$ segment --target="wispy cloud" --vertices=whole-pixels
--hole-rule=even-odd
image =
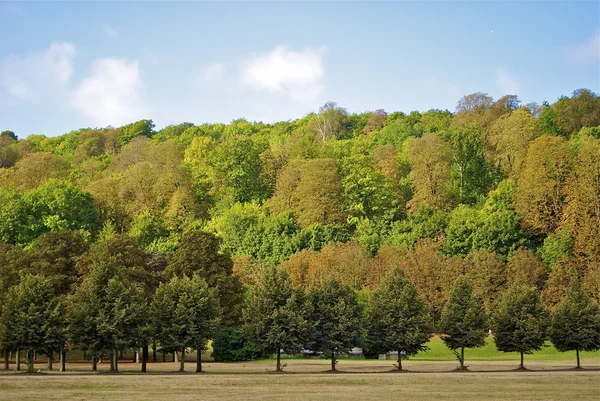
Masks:
[[[104,32],[111,36],[116,36],[118,35],[118,31],[113,27],[111,25],[105,24],[101,26],[103,27],[101,28],[105,31]]]
[[[276,48],[265,54],[258,55],[245,62],[242,67],[241,79],[243,83],[257,90],[265,90],[272,93],[282,93],[288,96],[293,100],[299,102],[312,102],[320,95],[324,88],[324,72],[323,61],[324,49],[307,48],[301,51],[292,51],[282,46]]]
[[[141,94],[143,84],[140,70],[137,61],[125,59],[109,58],[102,58],[93,62],[90,73],[71,94],[70,107],[80,112],[93,123],[102,126],[110,125],[117,126],[137,120],[148,117],[149,108]]]
[[[514,77],[506,71],[501,67],[496,68],[496,85],[503,95],[507,95],[508,94],[513,95],[517,95],[520,89],[520,85],[516,78]]]
[[[597,64],[600,60],[600,31],[598,31],[583,43],[565,48],[564,53],[568,61],[575,64],[587,66]]]
[[[38,101],[42,98],[61,90],[65,87],[71,78],[73,70],[72,60],[75,54],[75,48],[73,44],[65,42],[54,42],[46,50],[31,53],[21,56],[9,56],[0,65],[0,86],[6,89],[11,95],[25,100]]]

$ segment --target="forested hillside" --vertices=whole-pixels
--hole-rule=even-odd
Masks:
[[[3,291],[17,282],[20,270],[48,275],[59,294],[68,293],[103,256],[127,254],[132,268],[127,273],[154,288],[159,281],[194,267],[191,261],[206,257],[217,267],[231,254],[234,274],[245,285],[255,284],[268,266],[281,265],[288,271],[295,286],[309,287],[333,277],[357,290],[371,291],[398,265],[426,302],[434,316],[439,316],[456,277],[466,275],[488,311],[513,282],[535,286],[548,306],[561,301],[571,276],[575,271],[588,295],[600,299],[600,96],[584,88],[552,103],[522,105],[515,95],[495,99],[478,92],[459,100],[455,112],[435,110],[407,114],[380,110],[352,115],[334,103],[326,103],[319,111],[296,120],[268,124],[240,119],[227,124],[178,124],[157,131],[150,119],[115,128],[80,129],[55,138],[32,134],[21,140],[10,130],[0,135],[0,282]],[[218,276],[209,285],[234,298],[241,293]],[[237,319],[234,307],[223,303],[225,321]]]

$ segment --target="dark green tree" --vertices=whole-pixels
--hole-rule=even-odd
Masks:
[[[11,350],[27,350],[28,373],[34,371],[33,352],[39,352],[49,354],[53,351],[61,350],[65,342],[65,322],[63,309],[64,305],[59,297],[55,295],[49,280],[39,275],[25,275],[19,284],[10,288],[2,306],[2,312],[0,316],[0,333],[4,347]]]
[[[331,359],[332,371],[336,371],[336,356],[342,353],[348,352],[354,347],[359,345],[362,337],[361,314],[356,294],[350,287],[346,286],[335,280],[329,280],[323,284],[312,287],[308,295],[312,306],[310,321],[313,326],[312,341],[312,349],[323,353]]]
[[[197,349],[197,361],[196,372],[202,372],[201,357],[202,351],[207,349],[207,344],[216,334],[221,315],[217,291],[215,288],[209,288],[206,282],[198,274],[194,274],[192,278],[186,276],[180,277],[173,277],[169,282],[161,284],[157,290],[151,305],[152,324],[155,337],[164,350],[174,352],[181,351],[180,369],[183,373],[185,366],[185,348]]]
[[[427,349],[425,345],[428,341],[431,331],[429,310],[423,299],[418,294],[416,289],[407,279],[401,269],[396,268],[374,293],[368,305],[366,313],[366,334],[368,347],[378,352],[398,351],[398,370],[402,370],[401,355],[402,351],[411,356]]]
[[[519,352],[521,356],[520,368],[524,369],[523,359],[525,354],[529,354],[542,348],[547,337],[549,321],[549,313],[546,307],[540,300],[538,293],[535,288],[518,285],[514,285],[506,292],[494,311],[492,318],[492,329],[497,350],[505,352]]]
[[[464,358],[464,349],[484,346],[487,335],[488,323],[482,300],[474,296],[472,288],[464,277],[461,276],[455,283],[451,291],[449,299],[442,312],[440,324],[440,328],[445,335],[442,339],[448,348],[450,348],[457,358],[460,364],[460,369],[465,371]]]
[[[252,291],[247,309],[244,310],[245,329],[248,333],[249,338],[261,344],[266,351],[277,353],[276,372],[282,372],[280,360],[282,350],[286,353],[297,353],[307,344],[310,331],[310,325],[307,319],[308,308],[303,293],[299,290],[293,289],[291,280],[287,271],[282,268],[270,268],[264,272],[262,280]]]
[[[552,320],[550,328],[550,339],[556,348],[561,352],[575,350],[577,358],[577,368],[581,369],[579,351],[594,351],[600,349],[600,308],[598,303],[588,297],[582,289],[578,277],[574,276],[571,281],[566,297],[557,305],[552,314]]]

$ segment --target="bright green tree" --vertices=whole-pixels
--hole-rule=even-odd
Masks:
[[[600,349],[600,308],[597,302],[591,299],[583,292],[578,277],[574,276],[571,281],[566,297],[557,305],[552,314],[552,320],[550,328],[550,339],[559,352],[575,350],[577,359],[577,369],[581,368],[580,361],[580,351],[594,351]]]
[[[425,345],[429,340],[429,336],[431,332],[429,310],[423,299],[419,296],[416,289],[406,278],[401,269],[396,268],[373,294],[366,310],[366,328],[367,342],[371,349],[381,352],[398,351],[398,370],[402,370],[402,351],[409,357],[427,349]]]
[[[307,319],[308,308],[301,290],[296,290],[292,288],[291,280],[287,271],[282,268],[275,267],[266,270],[260,283],[255,287],[251,293],[247,308],[244,312],[245,330],[249,333],[249,338],[262,345],[265,350],[276,353],[277,358],[276,367],[277,373],[282,371],[280,359],[282,350],[286,353],[295,354],[307,345],[310,331],[310,325]]]
[[[185,348],[196,348],[197,356],[196,372],[202,372],[201,357],[202,351],[207,349],[207,342],[216,335],[221,315],[217,290],[213,288],[209,288],[206,282],[197,273],[190,278],[186,276],[181,277],[174,277],[166,283],[162,283],[156,292],[151,305],[152,325],[154,334],[156,339],[164,350],[174,352],[181,351],[180,369],[183,373],[185,366]]]
[[[442,339],[455,355],[460,363],[460,370],[466,370],[464,354],[464,349],[484,346],[487,335],[488,323],[482,300],[473,295],[473,290],[465,277],[461,276],[454,284],[450,294],[450,297],[442,312],[440,324],[440,328],[445,335]]]
[[[540,299],[536,288],[515,285],[506,292],[496,308],[492,316],[492,329],[496,346],[499,351],[508,352],[519,352],[521,357],[520,368],[524,370],[524,354],[529,354],[542,348],[547,337],[550,314]]]

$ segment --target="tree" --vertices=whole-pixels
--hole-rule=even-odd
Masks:
[[[336,356],[342,353],[347,352],[359,344],[362,336],[361,315],[355,292],[350,288],[334,280],[330,280],[323,284],[312,287],[308,295],[312,308],[310,321],[314,328],[311,337],[311,349],[326,354],[331,360],[332,371],[336,371]]]
[[[314,114],[309,126],[319,141],[324,143],[329,139],[334,138],[340,134],[344,127],[344,123],[347,118],[347,113],[346,109],[337,106],[337,103],[329,101],[319,108],[318,114]]]
[[[448,348],[450,348],[457,358],[460,364],[460,370],[465,370],[464,360],[464,349],[484,346],[487,335],[488,323],[482,300],[474,295],[472,289],[465,277],[460,277],[454,284],[448,301],[444,307],[441,317],[440,328],[445,335],[442,339]],[[460,353],[456,350],[460,349]]]
[[[281,351],[292,354],[297,353],[306,346],[308,341],[307,337],[310,332],[310,326],[307,319],[308,309],[302,291],[293,289],[289,274],[279,267],[266,270],[260,283],[252,290],[248,306],[244,312],[245,328],[250,338],[260,344],[267,352],[275,352],[277,357],[276,372],[282,372],[280,360]]]
[[[12,146],[13,142],[9,137],[2,135],[0,138],[0,168],[5,168],[12,167],[15,163],[17,159],[18,155]]]
[[[10,288],[2,306],[2,313],[0,319],[0,333],[2,334],[4,347],[13,350],[27,350],[28,373],[32,373],[34,369],[33,352],[42,352],[49,355],[53,351],[62,350],[65,340],[65,323],[62,300],[53,293],[51,283],[43,277],[38,275],[25,275],[20,283]]]
[[[373,131],[382,128],[387,118],[387,113],[382,109],[378,109],[371,113],[364,128],[361,130],[361,134],[368,134]]]
[[[187,233],[183,238],[178,249],[169,256],[165,276],[168,280],[174,276],[181,277],[186,276],[191,277],[196,273],[206,281],[209,287],[217,289],[224,325],[232,325],[240,319],[240,307],[242,294],[241,285],[238,278],[233,276],[233,262],[228,254],[221,252],[221,240],[214,235],[209,233],[196,231]]]
[[[600,308],[597,302],[591,299],[582,291],[578,277],[573,275],[566,297],[557,305],[552,314],[552,321],[550,327],[550,339],[559,352],[575,350],[577,359],[577,368],[581,369],[579,351],[594,351],[600,349]]]
[[[572,166],[572,152],[567,141],[561,137],[541,136],[532,142],[528,150],[527,155],[519,175],[519,179],[515,190],[514,207],[521,217],[524,226],[532,228],[541,234],[549,234],[557,228],[563,216],[566,193],[566,189]]]
[[[217,290],[213,288],[209,288],[206,282],[196,273],[190,278],[186,276],[181,277],[173,277],[169,282],[161,284],[156,293],[152,302],[151,309],[153,331],[156,338],[164,350],[174,352],[181,351],[180,372],[184,371],[186,348],[197,349],[197,361],[196,372],[202,372],[201,357],[201,352],[207,348],[207,344],[216,334],[221,315]]]
[[[430,207],[436,210],[447,210],[451,208],[453,204],[453,197],[450,185],[450,178],[452,174],[451,165],[452,156],[448,145],[444,142],[435,134],[431,133],[411,142],[408,150],[408,154],[411,171],[410,174],[414,191],[414,195],[408,205],[409,209],[413,211],[418,211],[420,207],[425,206]]]
[[[427,349],[425,345],[429,340],[431,329],[429,311],[424,301],[418,294],[416,289],[406,278],[400,269],[396,268],[373,294],[368,305],[366,313],[366,319],[367,342],[371,349],[381,352],[398,351],[398,370],[402,370],[401,353],[411,356]]]
[[[494,311],[492,318],[492,327],[496,348],[503,352],[519,352],[521,356],[520,368],[524,370],[524,354],[529,354],[542,348],[547,337],[549,318],[549,313],[545,306],[541,303],[537,290],[531,287],[517,285],[512,287],[506,292]]]
[[[506,272],[506,266],[504,262],[498,255],[493,252],[485,250],[473,250],[468,256],[466,260],[467,266],[467,270],[465,275],[471,284],[474,295],[482,300],[487,314],[493,310],[506,286],[507,279]]]
[[[111,371],[118,371],[117,357],[119,351],[140,346],[143,341],[143,334],[147,321],[146,301],[142,288],[126,279],[123,269],[109,260],[92,266],[91,270],[69,300],[68,318],[69,322],[69,330],[73,344],[88,352],[92,357],[92,370],[96,370],[97,358],[104,354],[109,354],[111,358]]]
[[[545,285],[548,275],[548,269],[536,255],[529,249],[521,247],[508,259],[506,267],[506,274],[508,287],[518,284],[530,287],[534,287],[541,292]]]

